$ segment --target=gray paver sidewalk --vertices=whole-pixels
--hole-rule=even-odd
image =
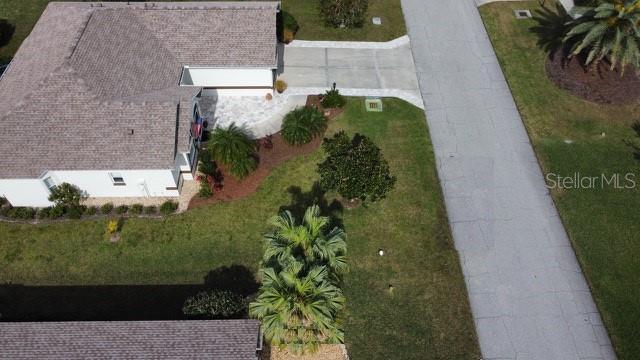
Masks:
[[[615,359],[608,336],[545,183],[524,127],[473,0],[402,0],[420,86],[425,106],[440,177],[456,246],[459,252],[482,352],[485,359],[538,359],[542,360]]]

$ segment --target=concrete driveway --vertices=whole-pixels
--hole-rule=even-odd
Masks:
[[[407,38],[389,44],[371,43],[327,42],[294,42],[284,47],[283,62],[283,69],[280,78],[286,81],[291,91],[299,93],[307,90],[311,94],[330,87],[335,82],[343,94],[348,95],[371,96],[397,96],[405,99],[417,105],[422,106],[417,79],[410,46]]]
[[[474,0],[401,0],[410,37],[446,205],[456,247],[459,252],[482,353],[484,359],[525,359],[548,360],[615,359],[612,346],[572,248],[548,190],[525,129],[486,32]]]

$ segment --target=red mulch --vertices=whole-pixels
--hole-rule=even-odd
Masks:
[[[280,133],[272,135],[272,142],[273,146],[270,150],[261,144],[258,151],[259,164],[256,170],[243,179],[239,180],[228,174],[223,165],[218,168],[224,173],[223,187],[219,190],[214,190],[214,196],[207,198],[202,198],[196,195],[191,199],[188,209],[202,205],[228,201],[243,198],[255,192],[263,181],[269,174],[272,168],[288,160],[297,156],[311,153],[317,149],[322,141],[321,137],[314,138],[310,143],[299,146],[293,146],[289,145],[284,142]],[[307,97],[307,106],[317,106],[321,111],[325,111],[319,103],[320,101],[319,96],[315,95]],[[333,119],[343,112],[343,109],[327,109],[325,113],[329,121]]]
[[[583,99],[597,103],[612,104],[627,104],[637,102],[640,98],[640,78],[632,66],[628,66],[621,78],[619,68],[610,71],[610,65],[604,61],[596,68],[590,67],[585,69],[580,58],[576,57],[569,59],[564,58],[561,54],[557,55],[549,58],[546,63],[546,70],[549,77],[556,85]]]

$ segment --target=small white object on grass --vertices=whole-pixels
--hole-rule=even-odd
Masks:
[[[372,18],[372,23],[375,25],[381,25],[382,23],[382,22],[381,18],[376,16]]]
[[[567,144],[572,144],[573,142],[574,141],[570,139],[566,139],[563,141]]]
[[[379,256],[383,256],[384,255],[384,251],[381,247],[378,251]]]

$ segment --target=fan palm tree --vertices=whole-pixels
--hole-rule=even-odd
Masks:
[[[631,64],[640,70],[640,0],[600,0],[598,6],[592,7],[577,8],[575,12],[578,17],[569,23],[570,29],[564,38],[563,42],[575,42],[572,47],[571,55],[577,55],[586,50],[588,55],[584,64],[597,66],[604,58],[609,59],[612,71],[619,63],[623,72],[627,64]]]
[[[284,268],[279,271],[273,268],[266,268],[261,270],[263,281],[259,296],[249,306],[250,315],[261,320],[265,337],[272,345],[287,346],[295,353],[315,352],[321,343],[342,343],[344,339],[344,334],[337,319],[345,304],[345,299],[340,288],[330,282],[328,269],[323,266],[313,266],[305,272],[305,266],[302,262],[292,261]]]
[[[330,221],[328,217],[320,216],[320,208],[316,204],[306,209],[301,226],[297,225],[294,216],[287,210],[270,220],[274,230],[265,236],[266,244],[264,258],[265,264],[271,264],[275,262],[284,267],[291,259],[298,259],[308,266],[322,265],[327,267],[332,278],[346,271],[346,233],[341,229],[336,227],[329,231],[325,231]]]

